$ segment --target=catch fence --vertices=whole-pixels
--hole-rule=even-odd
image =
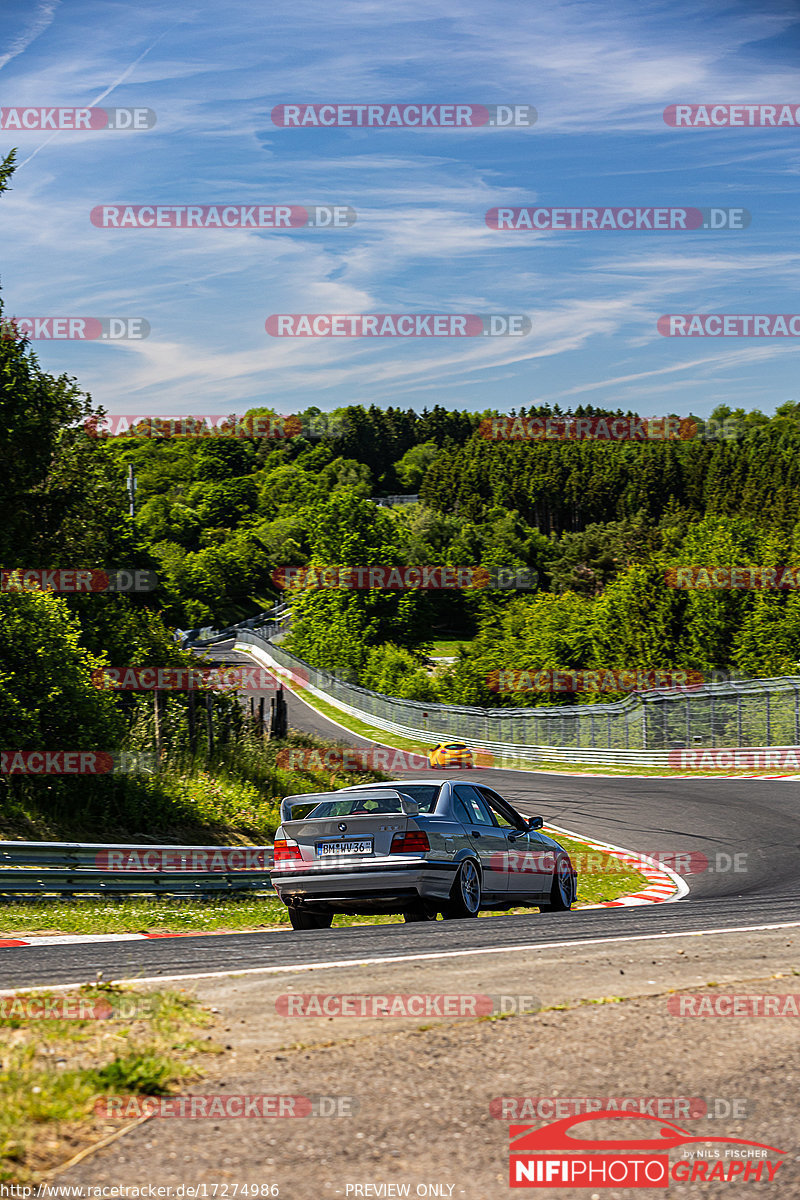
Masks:
[[[533,760],[545,757],[561,761],[642,762],[645,754],[653,763],[666,765],[670,752],[682,749],[756,747],[788,747],[800,745],[800,677],[731,680],[684,689],[661,689],[634,693],[619,702],[575,705],[487,708],[418,702],[374,692],[304,662],[257,630],[239,628],[236,642],[252,647],[264,662],[308,680],[309,689],[376,727],[429,743],[453,739],[503,755]]]

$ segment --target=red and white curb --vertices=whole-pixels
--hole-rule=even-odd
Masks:
[[[95,943],[122,942],[138,940],[158,940],[174,938],[221,936],[229,936],[238,933],[263,933],[264,929],[258,930],[232,930],[147,932],[108,934],[97,934],[51,935],[33,936],[29,939],[17,938],[0,938],[0,948],[11,948],[23,946],[64,946],[87,943]],[[281,932],[278,928],[274,932]]]
[[[588,847],[605,853],[619,860],[627,866],[645,876],[651,885],[642,891],[608,901],[580,906],[580,911],[608,907],[634,907],[680,900],[689,893],[688,884],[680,875],[649,857],[611,844],[590,840],[565,828],[547,824],[544,830],[566,835]]]
[[[681,876],[646,856],[610,844],[587,839],[571,830],[548,824],[546,830],[567,835],[590,849],[598,850],[618,859],[627,866],[641,873],[648,879],[650,886],[640,892],[609,901],[581,906],[581,911],[607,907],[631,907],[679,900],[689,893],[689,887]],[[12,948],[26,946],[64,946],[87,943],[120,942],[188,937],[227,936],[237,933],[264,933],[259,930],[229,931],[225,930],[172,932],[37,936],[27,939],[0,939],[0,948]],[[276,927],[272,932],[287,932]]]

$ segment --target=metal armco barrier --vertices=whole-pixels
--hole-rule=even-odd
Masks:
[[[419,702],[380,694],[348,682],[304,662],[257,631],[239,627],[236,633],[237,643],[251,650],[264,664],[308,680],[308,691],[376,728],[418,740],[422,747],[453,737],[474,748],[490,751],[501,760],[497,765],[513,766],[514,761],[667,767],[671,751],[685,749],[800,746],[800,677],[744,680],[706,684],[689,692],[664,689],[634,694],[616,703],[490,709]]]
[[[165,895],[196,895],[252,891],[272,891],[269,872],[273,862],[273,846],[201,846],[135,845],[92,843],[11,842],[0,842],[0,894],[75,893],[145,893]]]

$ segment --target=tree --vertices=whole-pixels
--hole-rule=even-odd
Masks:
[[[71,614],[65,600],[45,591],[0,592],[0,721],[5,749],[115,750],[120,744],[123,726],[110,693],[93,686],[90,673],[108,660],[81,646],[81,627],[76,617]]]
[[[403,487],[410,492],[418,492],[421,484],[429,468],[439,455],[439,449],[434,441],[428,441],[411,447],[395,464],[395,471],[398,479]]]

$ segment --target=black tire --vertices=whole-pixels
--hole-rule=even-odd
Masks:
[[[479,866],[473,859],[465,859],[460,866],[450,894],[450,898],[442,912],[444,919],[465,919],[477,917],[481,906],[481,884]]]
[[[567,855],[562,853],[557,856],[554,868],[553,879],[549,902],[541,904],[539,909],[543,912],[569,911],[575,898],[574,872],[570,861]]]
[[[425,921],[436,921],[438,915],[436,911],[423,902],[411,908],[406,910],[402,913],[405,923],[411,923]]]
[[[333,917],[333,913],[314,912],[292,905],[287,906],[290,922],[294,930],[326,929],[331,927]]]

